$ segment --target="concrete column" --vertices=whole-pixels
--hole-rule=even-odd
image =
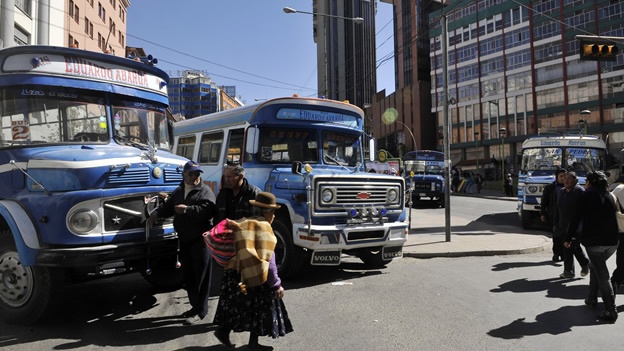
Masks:
[[[38,36],[37,44],[42,45],[49,45],[49,37],[50,15],[50,11],[49,0],[39,0],[38,9],[38,21],[37,19],[38,27]]]
[[[15,0],[1,0],[0,15],[0,30],[1,38],[3,43],[3,47],[8,47],[15,46],[14,34],[15,22],[14,16],[15,10]]]

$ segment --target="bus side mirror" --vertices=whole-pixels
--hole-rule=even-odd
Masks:
[[[294,161],[292,164],[292,166],[291,170],[293,174],[302,175],[301,171],[302,169],[302,163],[298,161]]]
[[[375,157],[376,153],[375,148],[375,141],[372,137],[369,141],[369,161],[373,162],[374,160],[375,162]]]
[[[259,130],[256,126],[251,126],[247,129],[246,134],[246,147],[245,149],[246,153],[254,155],[257,154],[258,150]]]

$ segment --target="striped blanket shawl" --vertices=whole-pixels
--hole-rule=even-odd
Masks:
[[[244,219],[238,222],[234,231],[234,243],[236,250],[236,254],[227,264],[226,269],[236,269],[241,275],[242,283],[249,287],[254,287],[259,286],[267,281],[269,262],[274,252],[277,241],[270,224],[263,218],[255,218],[253,219]]]

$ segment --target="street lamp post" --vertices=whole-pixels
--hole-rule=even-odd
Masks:
[[[328,39],[327,32],[327,24],[323,22],[323,51],[324,67],[325,75],[324,88],[324,92],[322,95],[326,98],[331,98],[328,96],[329,88],[329,67],[327,53],[327,43]],[[322,16],[323,17],[334,18],[353,21],[354,23],[359,24],[365,23],[363,17],[347,17],[314,12],[301,11],[290,7],[284,7],[283,10],[286,14],[299,13]]]
[[[416,144],[414,135],[410,128],[405,124],[402,122],[397,120],[395,122],[400,124],[406,128],[410,134],[410,135],[412,139],[412,149],[415,151],[417,148],[417,144]]]
[[[500,127],[499,132],[501,139],[501,167],[502,189],[505,194],[506,194],[505,189],[505,183],[506,179],[505,172],[505,165],[504,144],[504,139],[506,135],[506,128],[501,128]]]
[[[472,134],[474,134],[473,138],[475,143],[475,150],[476,166],[476,170],[478,174],[479,172],[479,157],[478,146],[478,142],[477,137],[479,136],[479,132],[475,132]]]

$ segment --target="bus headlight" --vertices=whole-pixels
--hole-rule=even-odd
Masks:
[[[397,193],[396,189],[390,189],[387,194],[388,200],[388,202],[392,203],[396,202],[398,197],[398,193]]]
[[[93,211],[84,209],[75,212],[69,217],[68,224],[70,229],[74,232],[82,234],[87,233],[94,229],[98,223],[98,217]]]
[[[527,193],[536,193],[538,191],[538,187],[533,185],[532,186],[528,186],[527,189],[528,190]]]
[[[330,203],[333,199],[333,193],[331,189],[326,189],[322,191],[321,198],[322,202],[326,203]]]

